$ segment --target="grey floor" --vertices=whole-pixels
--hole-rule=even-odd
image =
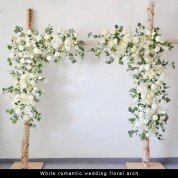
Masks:
[[[94,164],[88,163],[70,163],[72,164],[68,163],[66,164],[58,163],[45,163],[44,167],[42,168],[45,169],[126,169],[125,164],[108,164],[106,163],[102,164],[98,164],[92,163]],[[168,169],[178,169],[178,163],[172,163],[167,164],[164,164],[165,168]],[[0,169],[9,169],[12,164],[10,163],[0,163]]]

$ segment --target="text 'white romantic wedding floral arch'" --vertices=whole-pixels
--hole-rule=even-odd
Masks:
[[[148,24],[148,28],[139,23],[134,34],[127,31],[124,27],[116,25],[112,30],[105,30],[103,33],[95,35],[91,33],[87,36],[95,38],[96,47],[89,49],[99,57],[103,52],[107,57],[106,63],[110,64],[116,59],[118,59],[119,64],[126,64],[128,67],[127,71],[129,71],[133,77],[135,85],[135,87],[130,90],[130,94],[134,100],[134,104],[129,108],[129,112],[133,113],[133,117],[129,119],[132,128],[128,135],[132,136],[135,132],[143,141],[144,145],[144,153],[143,157],[144,167],[149,167],[150,152],[149,147],[149,138],[153,136],[160,140],[164,139],[161,133],[165,131],[165,125],[169,117],[165,111],[164,104],[170,102],[167,90],[169,87],[163,79],[164,71],[170,66],[175,69],[174,62],[171,63],[168,61],[161,60],[161,55],[164,51],[173,49],[172,42],[177,44],[177,40],[164,40],[161,36],[159,27],[154,28],[153,22],[154,20],[154,2],[150,0],[148,11],[149,17]],[[16,37],[12,37],[12,42],[8,47],[11,51],[10,57],[8,59],[9,65],[12,66],[11,74],[15,81],[15,85],[3,89],[3,91],[14,94],[14,97],[12,103],[12,108],[7,110],[11,117],[12,122],[22,121],[24,123],[22,143],[22,157],[21,164],[15,164],[14,167],[25,169],[30,168],[28,161],[28,153],[30,130],[30,126],[35,126],[35,122],[41,120],[41,113],[38,112],[37,107],[37,103],[40,97],[44,92],[37,88],[37,84],[46,78],[42,75],[42,68],[45,63],[52,61],[57,62],[66,58],[70,60],[73,63],[77,62],[77,58],[84,58],[86,44],[93,43],[91,40],[89,43],[81,41],[77,33],[74,29],[70,29],[58,30],[57,34],[54,34],[52,26],[47,27],[44,33],[42,34],[32,28],[32,10],[29,8],[27,18],[27,31],[24,31],[22,27],[16,26],[14,31],[19,35]],[[41,163],[39,167],[43,167]]]

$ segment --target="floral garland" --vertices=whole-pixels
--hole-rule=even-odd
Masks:
[[[146,30],[144,26],[140,22],[137,27],[134,35],[125,30],[122,26],[116,26],[111,30],[105,30],[102,34],[96,35],[89,33],[89,36],[98,39],[97,46],[98,47],[90,49],[99,57],[103,52],[108,58],[105,63],[109,64],[113,62],[116,57],[121,65],[126,61],[128,67],[127,71],[130,71],[132,76],[134,80],[135,87],[130,90],[130,94],[134,100],[134,104],[127,109],[134,115],[129,120],[133,129],[129,131],[129,136],[133,137],[132,136],[135,132],[142,140],[154,136],[159,140],[163,139],[162,131],[163,133],[165,130],[165,125],[169,117],[165,109],[164,104],[170,102],[167,90],[169,87],[164,80],[165,69],[170,66],[175,68],[174,62],[170,63],[167,61],[161,60],[161,54],[165,51],[170,50],[174,47],[170,43],[166,42],[161,36],[159,28],[154,28],[153,32]]]
[[[8,59],[9,65],[12,66],[11,75],[15,81],[14,85],[7,88],[3,88],[3,91],[14,95],[14,97],[11,104],[13,108],[6,110],[11,116],[10,118],[14,124],[20,121],[27,123],[31,126],[35,126],[35,121],[41,121],[41,113],[38,112],[37,107],[37,102],[39,102],[39,98],[45,93],[39,89],[37,85],[40,82],[44,81],[45,77],[42,74],[42,68],[44,63],[48,63],[53,60],[55,62],[61,61],[62,59],[67,58],[73,63],[77,62],[76,58],[83,58],[85,49],[84,48],[84,43],[78,40],[78,35],[74,29],[70,29],[58,30],[58,34],[53,34],[53,28],[50,26],[46,28],[43,35],[39,34],[37,30],[28,30],[24,32],[22,27],[17,26],[14,31],[14,32],[18,34],[18,37],[12,37],[12,42],[8,47],[11,52],[10,56]]]

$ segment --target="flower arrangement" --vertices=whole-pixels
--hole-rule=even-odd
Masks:
[[[158,27],[154,28],[153,32],[144,28],[146,27],[139,23],[136,29],[134,34],[127,32],[121,25],[120,27],[116,25],[112,30],[105,30],[102,34],[96,35],[89,33],[89,37],[97,38],[97,44],[96,48],[90,49],[99,57],[103,52],[108,58],[106,61],[107,64],[111,64],[117,57],[119,64],[123,64],[127,61],[127,71],[130,71],[132,76],[134,80],[135,87],[130,90],[130,94],[134,101],[134,104],[127,109],[134,115],[129,120],[133,129],[129,131],[129,136],[131,136],[135,133],[143,140],[151,137],[152,136],[156,137],[159,141],[163,139],[162,131],[165,132],[165,125],[169,117],[166,111],[165,106],[166,103],[170,102],[170,98],[168,96],[168,91],[169,87],[164,79],[165,71],[169,66],[175,68],[174,62],[170,63],[169,61],[162,60],[161,56],[164,51],[170,50],[173,48],[172,44],[165,41],[161,36],[160,30]]]
[[[20,121],[27,123],[31,126],[35,126],[35,121],[41,121],[41,113],[38,112],[37,107],[37,103],[44,92],[38,88],[38,83],[42,82],[45,78],[42,74],[43,65],[52,61],[57,62],[67,58],[73,63],[77,62],[77,58],[83,58],[85,49],[84,48],[84,43],[78,40],[78,35],[74,29],[59,29],[57,34],[53,34],[53,27],[50,26],[46,28],[44,33],[41,35],[38,31],[34,30],[28,30],[24,32],[22,27],[17,26],[14,31],[17,35],[17,37],[12,36],[12,41],[10,45],[8,45],[9,50],[11,51],[10,56],[8,59],[9,64],[12,68],[10,73],[14,80],[15,81],[13,85],[7,88],[3,88],[3,91],[14,95],[13,99],[11,104],[12,108],[6,111],[12,116],[10,118],[14,124]]]

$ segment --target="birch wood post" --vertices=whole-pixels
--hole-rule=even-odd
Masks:
[[[24,169],[28,169],[28,158],[29,146],[30,130],[30,125],[26,122],[25,124],[24,122],[23,128],[22,143],[21,164],[21,168]],[[27,12],[27,22],[26,26],[27,30],[30,30],[32,27],[32,17],[33,13],[32,9],[28,9]]]
[[[149,138],[147,138],[143,140],[143,165],[145,168],[149,167],[150,155],[150,150],[149,145],[150,141],[149,143]],[[148,12],[148,29],[151,31],[153,31],[154,25],[154,4],[153,0],[149,0],[149,6],[147,10]]]

